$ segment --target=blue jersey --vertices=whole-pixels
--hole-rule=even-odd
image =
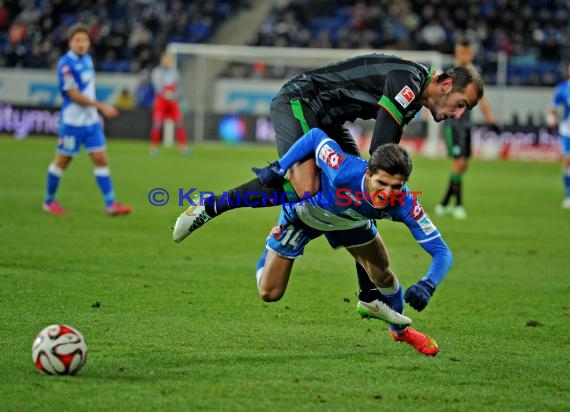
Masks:
[[[379,209],[366,197],[367,191],[365,181],[367,162],[362,158],[343,152],[338,144],[319,129],[312,129],[299,139],[279,161],[282,168],[287,170],[295,163],[313,154],[318,166],[321,170],[321,190],[309,199],[293,204],[287,204],[283,206],[287,213],[295,213],[303,223],[312,228],[324,231],[346,230],[367,226],[370,219],[387,219],[405,224],[416,240],[432,257],[432,263],[424,279],[428,279],[436,285],[440,283],[451,266],[452,258],[451,253],[438,230],[422,207],[414,193],[406,185],[402,191],[402,196],[390,199],[387,207]]]
[[[91,126],[99,122],[99,117],[96,107],[82,105],[75,103],[69,96],[67,91],[71,89],[76,89],[82,94],[90,99],[95,100],[95,73],[92,59],[89,54],[79,56],[70,50],[65,55],[61,57],[58,63],[57,69],[59,89],[63,98],[63,102],[61,110],[61,123],[65,125],[77,127]]]
[[[556,86],[553,98],[551,103],[551,107],[556,109],[560,106],[564,107],[563,108],[563,114],[561,119],[559,123],[559,132],[560,136],[566,137],[570,137],[570,80],[566,80],[568,81],[561,82]]]

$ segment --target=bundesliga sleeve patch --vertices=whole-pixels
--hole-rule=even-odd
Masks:
[[[325,161],[326,163],[328,156],[335,152],[327,144],[323,144],[318,153],[318,156],[324,163]]]
[[[425,235],[429,235],[435,231],[436,229],[435,225],[434,225],[428,217],[428,216],[424,214],[418,221],[418,223]]]
[[[400,91],[395,97],[395,99],[404,109],[408,107],[411,102],[415,99],[415,95],[411,88],[406,85]]]

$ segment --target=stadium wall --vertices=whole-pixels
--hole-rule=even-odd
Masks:
[[[508,158],[542,160],[557,160],[559,154],[557,135],[543,125],[544,113],[549,104],[553,92],[551,88],[511,87],[488,87],[486,91],[493,109],[504,129],[499,135],[483,127],[476,126],[473,130],[473,148],[475,156],[489,158]],[[193,136],[195,116],[190,102],[190,109],[185,118],[185,125],[192,140],[220,140],[233,143],[246,142],[265,144],[273,144],[275,139],[274,132],[268,116],[269,101],[282,84],[283,80],[247,79],[217,79],[213,87],[212,106],[206,115],[203,134],[197,139]],[[58,106],[61,102],[54,72],[46,70],[3,70],[0,74],[0,131],[22,139],[28,135],[56,135],[59,125]],[[151,124],[149,111],[142,109],[121,111],[121,116],[104,124],[108,137],[148,139]],[[119,92],[125,87],[135,92],[139,79],[138,75],[122,74],[98,74],[97,98],[113,105]],[[407,128],[405,143],[412,152],[425,152],[425,123],[417,119]],[[366,151],[373,122],[360,122],[352,126],[352,133],[359,138],[362,151]],[[437,147],[430,151],[437,155],[445,155],[445,147],[440,139]],[[479,110],[475,109],[473,115],[475,123],[483,122]]]
[[[284,82],[280,80],[246,79],[218,79],[214,86],[213,106],[210,110],[217,114],[237,113],[242,114],[267,114],[271,99]],[[62,104],[54,71],[41,70],[3,69],[0,73],[0,101],[5,103],[51,107]],[[552,88],[538,87],[499,87],[489,86],[485,90],[500,124],[511,124],[515,118],[526,124],[530,117],[536,125],[541,123],[553,93]],[[97,99],[113,104],[121,90],[127,88],[134,94],[140,77],[135,74],[113,74],[103,73],[97,75]],[[482,121],[481,113],[477,109],[473,111],[474,122]]]

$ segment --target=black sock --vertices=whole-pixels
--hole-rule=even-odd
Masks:
[[[255,208],[277,206],[288,202],[290,192],[286,191],[284,187],[274,188],[265,187],[257,177],[248,182],[221,194],[206,199],[204,203],[205,210],[208,215],[213,218],[229,210],[246,207],[250,207]]]
[[[461,196],[462,174],[452,173],[450,177],[448,189],[446,194],[442,202],[442,206],[447,206],[449,203],[452,197],[455,197],[457,205],[461,205]]]
[[[370,302],[381,297],[381,295],[376,286],[370,279],[364,267],[357,262],[355,262],[359,288],[359,300],[366,302]]]
[[[448,188],[443,200],[441,203],[443,206],[447,206],[449,204],[451,197],[454,193],[453,188],[453,183],[449,182]]]
[[[455,182],[455,187],[456,205],[458,206],[462,205],[462,182],[460,181],[456,183]]]

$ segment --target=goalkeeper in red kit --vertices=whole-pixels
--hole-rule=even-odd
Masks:
[[[160,65],[153,69],[151,77],[155,95],[152,111],[151,146],[152,153],[156,154],[158,151],[165,119],[171,119],[175,124],[175,135],[178,142],[181,153],[184,154],[188,153],[188,148],[185,129],[182,120],[182,113],[179,101],[179,73],[173,63],[173,56],[165,51],[161,56]]]

